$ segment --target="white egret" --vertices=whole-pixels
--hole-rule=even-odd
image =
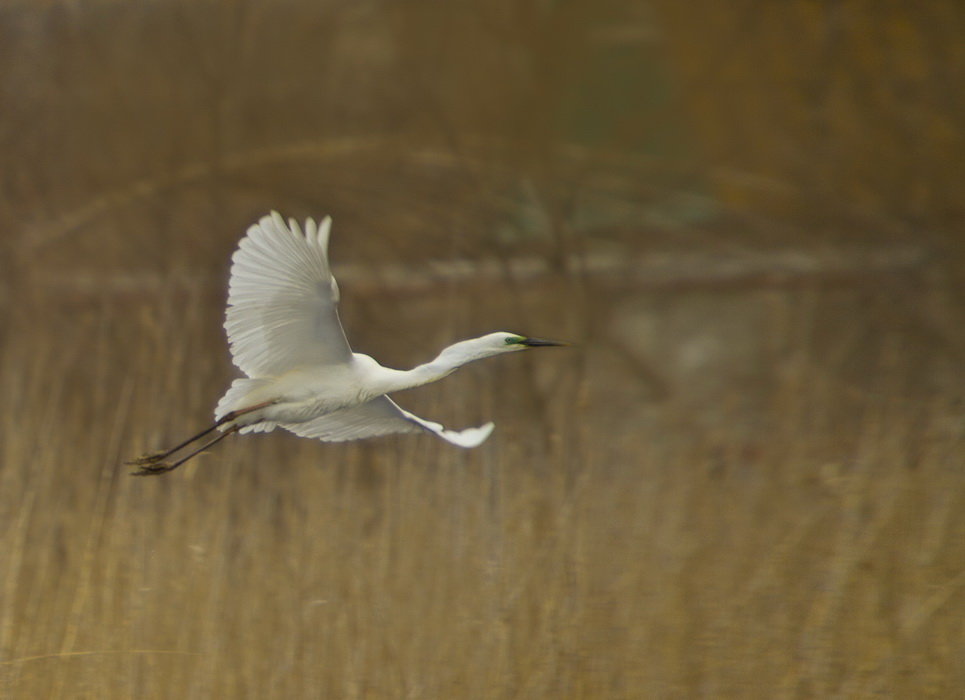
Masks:
[[[173,448],[140,457],[127,464],[136,467],[135,475],[161,474],[170,471],[233,433],[268,432],[279,426],[300,436],[336,442],[397,433],[429,432],[461,448],[476,447],[491,435],[493,423],[460,431],[448,430],[438,423],[420,418],[399,407],[387,394],[437,381],[468,362],[534,347],[566,345],[506,332],[496,332],[456,343],[442,350],[436,358],[405,372],[384,367],[369,356],[351,351],[338,317],[339,290],[329,267],[327,252],[331,220],[328,216],[318,225],[308,218],[303,232],[293,218],[287,224],[276,211],[249,228],[233,256],[225,324],[233,361],[246,376],[235,380],[215,408],[215,424]],[[221,434],[180,456],[187,448],[216,430]]]

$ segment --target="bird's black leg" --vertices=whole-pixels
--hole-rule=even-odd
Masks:
[[[230,435],[238,431],[241,426],[233,426],[224,432],[183,457],[174,462],[169,463],[158,460],[152,461],[148,463],[138,464],[138,470],[131,472],[131,475],[138,476],[157,475],[172,471],[194,457],[213,446]]]
[[[154,463],[162,460],[212,432],[221,425],[227,422],[228,416],[227,415],[220,420],[204,430],[170,449],[147,454],[129,461],[125,463],[130,466],[136,466]]]
[[[163,460],[183,449],[192,443],[204,437],[223,425],[232,421],[241,416],[274,404],[275,399],[248,407],[229,412],[209,427],[172,448],[144,455],[125,463],[129,466],[137,467],[138,471],[131,473],[139,475],[153,473],[162,473],[170,469],[153,469],[163,465]],[[225,436],[223,435],[205,446],[210,446]],[[235,431],[231,430],[224,434],[229,434]],[[204,447],[198,451],[203,451]]]

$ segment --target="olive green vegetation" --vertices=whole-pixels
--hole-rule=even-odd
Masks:
[[[941,90],[961,69],[955,2],[884,11],[869,3],[785,2],[783,14],[749,3],[652,4],[572,3],[306,3],[13,3],[2,14],[0,149],[9,165],[0,175],[0,698],[659,698],[954,697],[965,684],[965,399],[960,195],[951,196],[962,131],[949,127],[963,96]],[[484,446],[467,452],[422,435],[325,445],[283,433],[234,438],[166,477],[132,479],[121,462],[200,430],[233,374],[221,326],[230,252],[246,226],[270,207],[295,216],[334,214],[332,252],[343,295],[343,318],[354,347],[392,366],[409,367],[456,339],[499,329],[575,342],[480,363],[397,399],[409,410],[457,428],[493,419],[497,430]]]

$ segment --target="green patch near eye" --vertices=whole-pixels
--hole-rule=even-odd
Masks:
[[[512,336],[505,339],[505,344],[509,345],[512,344],[519,344],[525,341],[525,338],[521,336]]]

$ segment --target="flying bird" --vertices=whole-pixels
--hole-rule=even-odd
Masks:
[[[352,352],[338,317],[339,290],[331,271],[327,251],[332,218],[326,217],[318,224],[309,218],[302,229],[294,219],[285,220],[275,211],[250,227],[234,253],[229,283],[225,328],[234,364],[247,376],[235,379],[215,409],[215,424],[170,449],[143,456],[126,463],[136,468],[133,475],[154,475],[169,472],[230,435],[273,431],[278,426],[302,437],[338,442],[391,434],[428,432],[461,448],[477,447],[491,435],[493,423],[457,431],[406,412],[387,395],[436,381],[471,361],[532,348],[566,344],[507,332],[495,332],[448,346],[429,362],[405,371],[384,367],[368,355]]]

